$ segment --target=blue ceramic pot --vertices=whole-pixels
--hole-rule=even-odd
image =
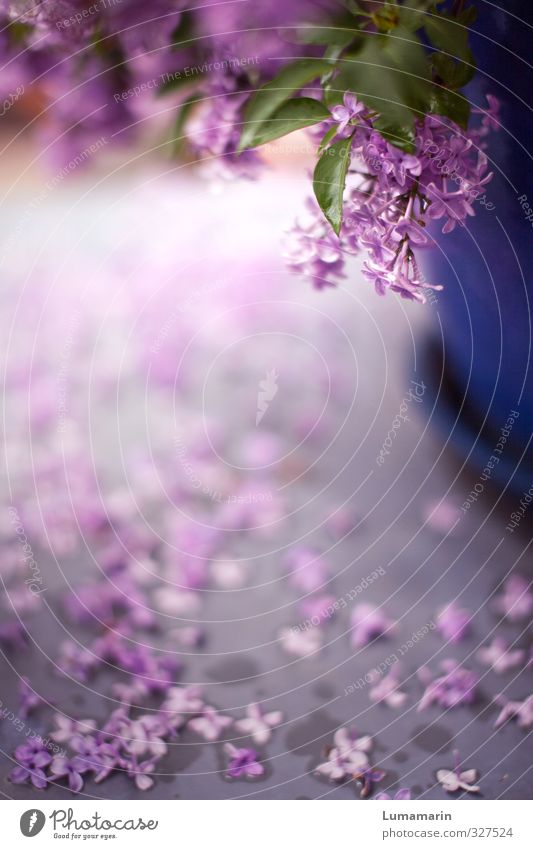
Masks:
[[[434,281],[445,284],[435,306],[443,333],[431,350],[434,386],[442,368],[444,379],[440,394],[440,412],[453,434],[452,439],[473,464],[482,469],[508,420],[515,413],[506,444],[492,477],[519,491],[533,484],[533,467],[530,449],[533,424],[533,384],[532,341],[533,263],[533,76],[531,46],[533,42],[533,3],[529,0],[506,0],[504,10],[478,0],[478,20],[473,26],[472,44],[479,70],[467,93],[472,105],[484,106],[487,91],[501,99],[501,130],[492,135],[488,152],[495,178],[486,186],[486,198],[475,203],[476,217],[468,219],[467,226],[437,240],[440,246],[427,256],[426,274]]]

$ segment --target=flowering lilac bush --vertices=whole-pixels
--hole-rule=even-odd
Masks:
[[[182,150],[184,137],[196,158],[219,165],[228,173],[252,176],[261,162],[261,145],[306,127],[319,148],[313,183],[315,200],[287,236],[285,251],[290,267],[310,277],[319,289],[342,279],[345,255],[364,252],[363,274],[380,295],[390,291],[424,303],[427,290],[440,288],[438,282],[426,281],[419,267],[419,252],[433,242],[429,225],[436,220],[448,234],[473,215],[491,177],[485,150],[488,131],[498,128],[498,102],[491,96],[485,109],[475,108],[477,123],[469,127],[470,105],[460,91],[472,77],[474,65],[468,42],[468,29],[477,16],[474,6],[437,0],[366,2],[362,0],[292,0],[279,4],[217,2],[192,8],[181,0],[101,2],[86,8],[74,0],[1,4],[2,41],[0,45],[5,93],[35,85],[43,96],[43,119],[46,148],[68,166],[82,164],[105,145],[135,140],[147,125],[162,130],[164,149]]]

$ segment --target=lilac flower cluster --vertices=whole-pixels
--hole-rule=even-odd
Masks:
[[[51,732],[50,738],[67,744],[70,753],[53,756],[39,739],[18,746],[14,754],[17,765],[10,773],[11,782],[18,784],[30,783],[36,788],[42,790],[50,783],[63,779],[74,793],[80,793],[88,777],[98,784],[115,772],[125,773],[140,791],[150,790],[154,783],[154,774],[157,764],[169,751],[168,740],[175,740],[188,729],[200,735],[208,742],[215,742],[234,722],[232,718],[224,715],[203,701],[201,691],[195,687],[168,686],[165,691],[165,697],[158,710],[146,713],[125,703],[113,711],[100,729],[94,719],[76,720],[61,714],[55,714],[56,730]],[[249,705],[247,718],[235,722],[235,728],[259,743],[266,743],[270,738],[272,728],[281,722],[281,713],[277,711],[262,714],[259,705]],[[253,778],[263,774],[264,768],[258,761],[260,753],[250,748],[238,748],[227,742],[223,748],[228,757],[227,776],[231,778],[249,777]]]
[[[345,92],[343,105],[332,108],[331,119],[321,126],[324,131],[334,131],[329,144],[341,139],[351,138],[348,170],[343,206],[343,222],[339,238],[332,231],[315,202],[310,201],[307,215],[298,221],[288,234],[285,243],[285,252],[289,267],[310,277],[318,288],[334,285],[343,277],[345,255],[363,253],[367,257],[363,263],[363,274],[381,296],[390,291],[399,293],[402,297],[426,302],[425,289],[441,289],[439,285],[426,281],[418,262],[419,251],[431,245],[430,224],[434,221],[442,221],[442,233],[450,233],[457,226],[464,226],[468,217],[474,215],[474,205],[493,175],[488,170],[488,160],[484,151],[488,131],[498,128],[498,102],[491,96],[487,110],[477,110],[482,115],[478,125],[465,131],[448,119],[429,115],[418,123],[413,152],[407,153],[388,142],[374,127],[375,113],[364,107],[351,92]]]

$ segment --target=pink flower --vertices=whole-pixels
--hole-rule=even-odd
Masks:
[[[83,720],[75,720],[62,714],[56,713],[54,718],[58,730],[50,732],[50,738],[59,743],[70,741],[73,736],[91,734],[96,730],[96,723],[93,719]]]
[[[406,788],[400,788],[392,798],[388,793],[384,792],[379,793],[374,796],[374,800],[398,800],[402,801],[411,799],[411,793],[410,789]]]
[[[288,654],[297,657],[306,657],[316,653],[322,648],[322,635],[319,629],[314,627],[306,629],[301,629],[297,627],[288,627],[282,629],[279,633],[279,639],[283,649]]]
[[[205,706],[202,712],[201,716],[189,720],[188,725],[191,729],[204,738],[207,742],[215,742],[220,736],[233,722],[233,718],[220,714],[213,706]]]
[[[417,708],[420,711],[435,703],[444,708],[456,707],[462,704],[472,704],[475,699],[478,680],[476,674],[461,666],[454,659],[445,659],[441,663],[444,674],[432,680],[429,670],[423,666],[419,671],[419,679],[426,684],[426,688]]]
[[[376,682],[369,692],[370,701],[377,703],[383,703],[392,708],[401,708],[407,699],[407,694],[399,690],[399,677],[400,665],[396,663],[390,667],[388,674],[382,678],[377,670],[373,670],[370,674],[371,678],[371,682]]]
[[[353,778],[355,773],[367,767],[368,763],[367,753],[372,747],[372,738],[367,735],[360,737],[352,730],[342,727],[335,732],[334,739],[334,744],[327,752],[327,761],[316,768],[315,772],[328,778],[332,781],[340,781],[346,778]]]
[[[267,742],[271,736],[271,729],[280,724],[283,720],[283,715],[281,711],[275,711],[263,714],[259,705],[255,703],[249,704],[246,711],[247,715],[244,719],[235,721],[235,729],[244,734],[251,736],[255,743],[261,745]]]
[[[495,636],[490,646],[481,648],[477,654],[478,658],[484,663],[491,667],[496,673],[503,673],[520,665],[523,661],[525,657],[525,651],[521,649],[509,650],[509,646],[503,638]]]
[[[357,100],[356,96],[349,92],[345,92],[343,99],[343,105],[335,105],[331,111],[331,114],[334,121],[338,123],[337,137],[342,138],[347,137],[352,131],[352,127],[348,126],[351,122],[358,117],[363,117],[367,111],[365,105]]]
[[[395,623],[391,619],[387,617],[383,610],[370,603],[360,603],[354,609],[351,616],[351,643],[354,648],[360,648],[367,645],[375,639],[387,635],[394,627]]]
[[[226,774],[229,778],[250,777],[256,777],[264,774],[264,767],[258,761],[259,754],[253,749],[245,748],[236,748],[232,743],[224,743],[224,750],[229,757],[229,761]]]
[[[523,576],[517,574],[513,574],[505,580],[503,590],[496,598],[494,602],[494,607],[495,611],[512,621],[519,621],[530,616],[533,611],[533,594],[530,589],[530,585]]]
[[[437,626],[444,639],[451,643],[458,643],[466,636],[470,628],[471,616],[469,611],[458,606],[454,601],[441,608],[437,613]]]
[[[511,718],[516,718],[518,726],[526,730],[533,725],[533,695],[528,696],[522,701],[511,701],[501,694],[493,699],[497,704],[502,705],[502,709],[495,722],[495,728],[498,728]]]
[[[437,771],[436,776],[438,781],[449,794],[460,789],[470,793],[478,793],[481,789],[472,783],[477,780],[477,771],[473,769],[460,772],[459,752],[454,750],[455,766],[453,770],[447,769],[441,769]]]

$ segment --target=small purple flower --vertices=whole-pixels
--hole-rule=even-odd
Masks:
[[[402,788],[397,791],[395,795],[391,797],[388,793],[384,792],[380,792],[374,796],[374,800],[399,800],[403,801],[411,799],[411,792],[409,788]]]
[[[471,704],[475,701],[478,679],[475,673],[461,666],[454,659],[445,659],[441,663],[444,674],[432,680],[432,676],[427,668],[423,667],[419,670],[419,679],[427,686],[416,711],[420,711],[435,703],[444,708],[455,707],[464,704]]]
[[[343,105],[335,105],[331,111],[332,118],[338,125],[337,136],[340,138],[345,138],[350,135],[353,129],[349,124],[356,118],[363,118],[367,111],[365,105],[357,100],[356,96],[349,92],[345,92],[343,99]]]
[[[20,693],[19,700],[19,715],[25,720],[31,712],[45,702],[33,689],[30,685],[30,680],[26,677],[22,677],[20,681],[19,692]]]
[[[371,681],[374,685],[369,692],[370,701],[377,703],[383,703],[392,708],[401,708],[407,699],[407,694],[399,690],[399,682],[400,664],[394,663],[390,668],[388,674],[382,677],[377,670],[372,670],[370,674]]]
[[[503,638],[495,636],[490,646],[483,647],[478,651],[477,655],[480,661],[491,667],[496,673],[503,673],[520,665],[525,660],[525,650],[521,649],[510,650],[506,641]]]
[[[36,739],[23,744],[16,749],[14,755],[19,765],[12,770],[10,774],[10,779],[13,783],[20,784],[30,782],[38,789],[45,789],[48,780],[43,768],[50,764],[52,757],[40,741]]]
[[[374,784],[384,779],[387,774],[382,770],[376,769],[369,766],[366,766],[354,773],[353,778],[361,783],[360,798],[368,798],[372,791]]]
[[[446,217],[446,221],[442,229],[443,234],[451,233],[455,228],[456,224],[460,224],[469,216],[474,216],[475,213],[469,200],[466,198],[463,190],[453,191],[448,191],[438,188],[434,183],[430,183],[427,187],[427,193],[431,203],[428,210],[428,214],[429,218],[436,220]]]
[[[62,714],[56,713],[54,719],[58,729],[50,733],[50,738],[59,743],[68,742],[75,736],[79,735],[92,734],[96,728],[96,723],[93,719],[79,720],[73,719]]]
[[[439,533],[446,534],[450,533],[456,524],[460,516],[459,508],[451,501],[446,499],[429,503],[424,510],[424,520],[431,529]]]
[[[171,687],[167,692],[165,700],[161,706],[161,710],[187,718],[191,715],[197,714],[201,712],[204,704],[202,697],[202,692],[199,687],[191,686],[186,687]]]
[[[501,104],[498,98],[491,94],[487,94],[486,98],[489,106],[485,109],[477,107],[472,107],[472,113],[482,115],[482,126],[485,131],[498,131],[501,125],[499,116]]]
[[[146,791],[150,789],[154,785],[154,781],[151,775],[155,769],[155,764],[154,760],[147,760],[141,763],[137,763],[135,759],[134,761],[124,761],[124,767],[126,768],[128,776],[133,779],[136,786],[139,790]]]
[[[514,574],[506,579],[503,590],[496,598],[494,602],[494,609],[503,616],[514,622],[527,618],[533,611],[533,594],[530,589],[530,585],[522,575]]]
[[[124,749],[137,758],[147,754],[153,758],[161,758],[167,751],[167,746],[163,738],[166,730],[162,720],[156,715],[151,714],[142,716],[138,719],[131,721],[129,728],[129,738],[124,744]]]
[[[248,777],[256,777],[264,773],[264,767],[258,761],[259,755],[256,750],[249,748],[237,748],[230,743],[225,743],[224,749],[229,758],[228,766],[226,771],[226,775],[231,778]]]
[[[204,738],[207,742],[213,742],[218,739],[223,732],[232,725],[233,721],[231,717],[220,714],[214,707],[205,705],[201,715],[188,721],[188,725],[191,729]]]
[[[330,576],[331,572],[331,566],[316,551],[305,546],[299,546],[290,551],[285,560],[286,565],[290,573],[289,579],[292,586],[296,589],[304,593],[308,593],[317,591],[326,583]]]
[[[283,719],[283,715],[281,711],[274,711],[267,713],[262,713],[260,705],[252,702],[246,709],[247,717],[235,722],[235,729],[241,733],[249,736],[259,745],[265,744],[271,738],[272,729],[282,723]]]
[[[454,602],[451,602],[440,609],[437,613],[437,627],[445,640],[453,644],[460,642],[469,633],[471,618],[471,614],[468,610],[461,608]]]
[[[279,633],[279,640],[284,651],[288,654],[293,656],[303,658],[315,654],[321,649],[323,638],[319,629],[315,627],[307,628],[301,628],[295,626],[281,629]]]
[[[455,749],[454,754],[455,765],[453,770],[447,769],[439,769],[436,774],[437,780],[449,794],[458,790],[463,790],[470,793],[478,793],[481,789],[473,783],[477,780],[477,770],[471,769],[465,771],[461,771],[459,756],[459,752]]]
[[[511,701],[501,694],[495,697],[494,701],[502,707],[495,723],[495,728],[499,728],[510,718],[516,719],[519,727],[526,730],[533,726],[533,694],[520,701]]]
[[[387,617],[383,610],[370,603],[360,603],[354,609],[351,616],[351,643],[354,648],[361,648],[369,644],[375,639],[384,636],[394,628],[395,623]]]
[[[334,595],[322,594],[308,597],[302,600],[300,607],[303,615],[315,625],[317,625],[331,617],[335,611],[334,605],[336,600]]]
[[[331,781],[341,781],[347,778],[352,778],[355,772],[366,768],[368,764],[367,752],[372,748],[372,739],[367,735],[358,737],[354,730],[342,727],[335,732],[333,746],[326,749],[327,761],[315,768],[315,773],[326,776]]]
[[[55,756],[49,766],[49,772],[52,778],[67,778],[69,788],[74,792],[80,792],[83,788],[83,780],[82,775],[90,769],[89,765],[81,758],[77,756],[71,759],[60,756]]]

